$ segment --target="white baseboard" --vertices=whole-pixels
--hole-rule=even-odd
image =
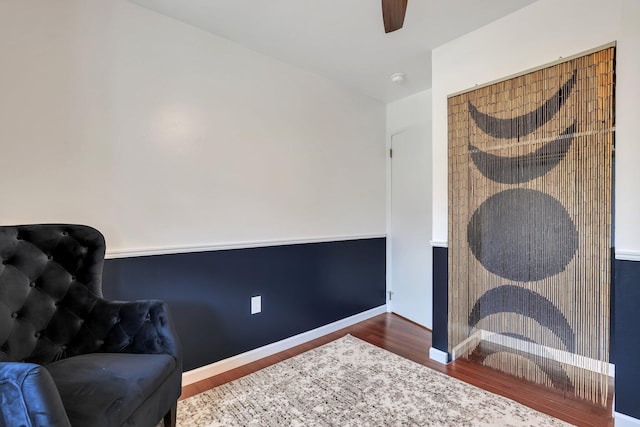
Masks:
[[[514,338],[484,330],[479,330],[481,333],[481,340],[490,342],[507,347],[520,350],[527,353],[542,357],[551,357],[562,364],[571,365],[576,367],[594,372],[599,373],[606,367],[608,376],[615,377],[615,365],[611,363],[604,364],[601,361],[583,356],[534,343],[530,343]]]
[[[328,334],[376,316],[387,312],[386,304],[366,311],[332,323],[300,334],[229,358],[201,367],[188,371],[184,372],[182,376],[182,385],[186,386],[263,358],[291,348]]]
[[[449,363],[449,357],[448,353],[433,347],[431,347],[429,351],[429,358],[435,361],[445,364]]]
[[[614,412],[614,423],[615,427],[640,427],[640,420],[618,412]]]
[[[609,363],[603,366],[603,362],[593,359],[539,344],[527,342],[511,337],[481,329],[477,329],[473,334],[453,349],[452,354],[452,360],[455,360],[461,353],[465,353],[471,348],[476,347],[480,341],[492,342],[499,345],[510,348],[515,349],[534,355],[542,357],[549,357],[563,364],[570,365],[589,370],[600,374],[605,366],[609,377],[615,377],[615,364]]]
[[[483,330],[476,330],[476,331],[452,349],[451,353],[451,357],[452,361],[456,360],[460,354],[467,354],[470,350],[474,348],[479,344],[483,337]]]

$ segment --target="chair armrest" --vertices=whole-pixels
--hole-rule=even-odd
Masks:
[[[0,362],[0,402],[2,402],[2,409],[0,413],[0,426],[40,426],[67,427],[71,426],[57,388],[47,369],[37,364],[13,362]]]
[[[116,353],[163,354],[168,354],[174,356],[181,366],[182,357],[180,344],[171,319],[168,306],[161,300],[146,300],[126,302],[100,300],[92,310],[85,326],[89,328],[95,337],[100,337],[103,342],[98,351]]]

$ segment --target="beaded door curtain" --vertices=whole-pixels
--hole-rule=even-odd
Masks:
[[[449,234],[449,350],[454,358],[463,357],[505,372],[604,404],[607,397],[608,374],[612,229],[612,190],[614,119],[614,45],[603,49],[496,83],[451,96],[448,100]]]

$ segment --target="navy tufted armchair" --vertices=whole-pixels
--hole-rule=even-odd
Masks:
[[[115,426],[155,426],[163,419],[165,426],[174,426],[177,400],[181,392],[182,357],[179,344],[165,304],[158,300],[130,302],[106,301],[102,296],[101,283],[105,249],[104,238],[100,232],[88,226],[44,224],[40,225],[0,226],[0,400],[1,406],[0,427]]]

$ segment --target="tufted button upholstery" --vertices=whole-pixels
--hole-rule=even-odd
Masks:
[[[181,363],[182,356],[172,324],[168,320],[168,308],[162,301],[154,300],[127,302],[116,302],[103,299],[101,285],[105,248],[104,238],[100,232],[88,226],[60,224],[43,224],[45,225],[0,226],[0,371],[11,362],[27,362],[38,365],[45,365],[82,355],[99,353],[160,354],[172,356],[171,392],[162,391],[163,398],[176,399],[180,393]],[[119,424],[136,424],[134,415],[121,414],[129,418],[118,420]],[[143,401],[150,401],[142,394]],[[4,424],[0,414],[0,425]],[[159,411],[166,403],[158,406]]]
[[[101,297],[101,278],[105,246],[103,236],[92,227],[67,225],[28,225],[12,227],[8,226],[0,227],[0,257],[3,261],[0,271],[0,288],[5,290],[0,298],[0,320],[4,310],[8,310],[10,316],[16,323],[10,331],[0,327],[0,345],[10,343],[9,350],[6,355],[0,355],[0,361],[13,361],[26,360],[34,363],[45,364],[62,357],[58,349],[62,345],[81,346],[82,335],[81,326],[86,317],[91,315],[91,308]],[[32,339],[39,331],[43,331],[37,340]],[[81,248],[91,248],[84,252]]]

